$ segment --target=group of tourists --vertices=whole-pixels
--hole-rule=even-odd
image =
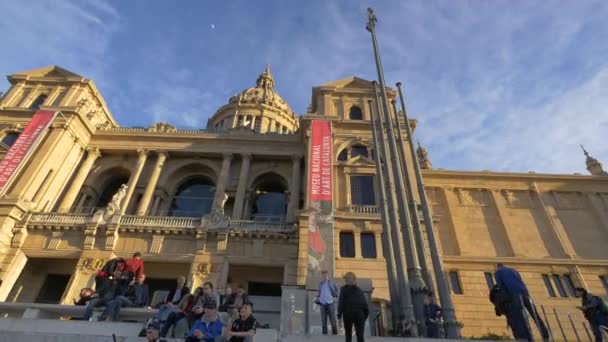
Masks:
[[[353,326],[357,342],[363,342],[365,323],[369,316],[370,312],[370,305],[363,292],[358,286],[355,274],[349,271],[343,276],[345,285],[340,288],[329,277],[328,272],[324,270],[321,274],[321,279],[317,296],[314,302],[319,306],[321,314],[322,334],[327,335],[328,331],[327,323],[329,319],[332,335],[338,335],[338,327],[337,320],[343,323],[345,338],[345,342],[351,342],[353,334]],[[438,338],[441,334],[442,320],[442,311],[440,306],[434,303],[432,293],[427,293],[425,300],[424,312],[425,312],[426,337]],[[413,327],[413,323],[403,319],[400,323],[396,335],[403,337],[407,337],[412,336],[411,331]],[[336,300],[338,302],[336,316]]]
[[[490,292],[490,301],[494,304],[496,315],[500,316],[504,315],[515,339],[525,341],[533,341],[533,336],[531,328],[529,324],[528,316],[530,316],[538,328],[543,341],[550,341],[550,334],[545,323],[540,316],[536,307],[520,274],[515,270],[499,263],[494,275],[496,283]],[[576,296],[581,298],[582,304],[579,308],[583,313],[590,325],[596,342],[603,342],[601,329],[608,329],[608,307],[601,297],[593,295],[583,288],[577,287],[574,291]]]
[[[176,285],[155,307],[159,311],[146,323],[145,334],[148,341],[163,341],[163,337],[184,338],[188,342],[250,342],[256,331],[257,322],[253,315],[253,306],[242,287],[238,287],[235,291],[228,287],[222,300],[211,282],[205,282],[202,287],[197,287],[192,293],[186,283],[185,277],[181,276],[177,278]],[[119,321],[121,308],[128,307],[150,308],[149,287],[145,284],[144,263],[140,253],[135,253],[131,259],[116,258],[109,261],[97,273],[95,278],[96,290],[89,288],[82,289],[78,298],[73,304],[85,306],[84,320],[92,320],[94,309],[100,307],[105,308],[97,320],[102,321],[108,320]]]

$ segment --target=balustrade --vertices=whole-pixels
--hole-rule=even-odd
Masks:
[[[350,208],[350,212],[360,214],[379,214],[379,207],[375,205],[351,205]]]

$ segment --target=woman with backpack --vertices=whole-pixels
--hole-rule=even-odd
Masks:
[[[601,297],[593,295],[585,289],[580,287],[575,289],[576,296],[582,298],[582,305],[578,308],[583,311],[585,318],[588,320],[594,334],[596,342],[603,342],[601,327],[608,328],[608,307]]]

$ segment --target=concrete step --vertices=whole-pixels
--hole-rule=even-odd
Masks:
[[[344,336],[304,336],[288,335],[280,339],[280,342],[344,342]],[[421,338],[407,338],[383,337],[369,336],[364,338],[366,342],[427,342],[432,341],[437,339]],[[456,341],[460,342],[467,341],[462,339],[458,340],[448,339],[442,339],[439,341],[446,342],[451,341],[455,342]],[[353,341],[357,340],[353,336]]]

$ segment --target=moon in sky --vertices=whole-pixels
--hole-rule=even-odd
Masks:
[[[211,28],[214,29],[215,29],[215,25],[213,24],[211,24]]]

